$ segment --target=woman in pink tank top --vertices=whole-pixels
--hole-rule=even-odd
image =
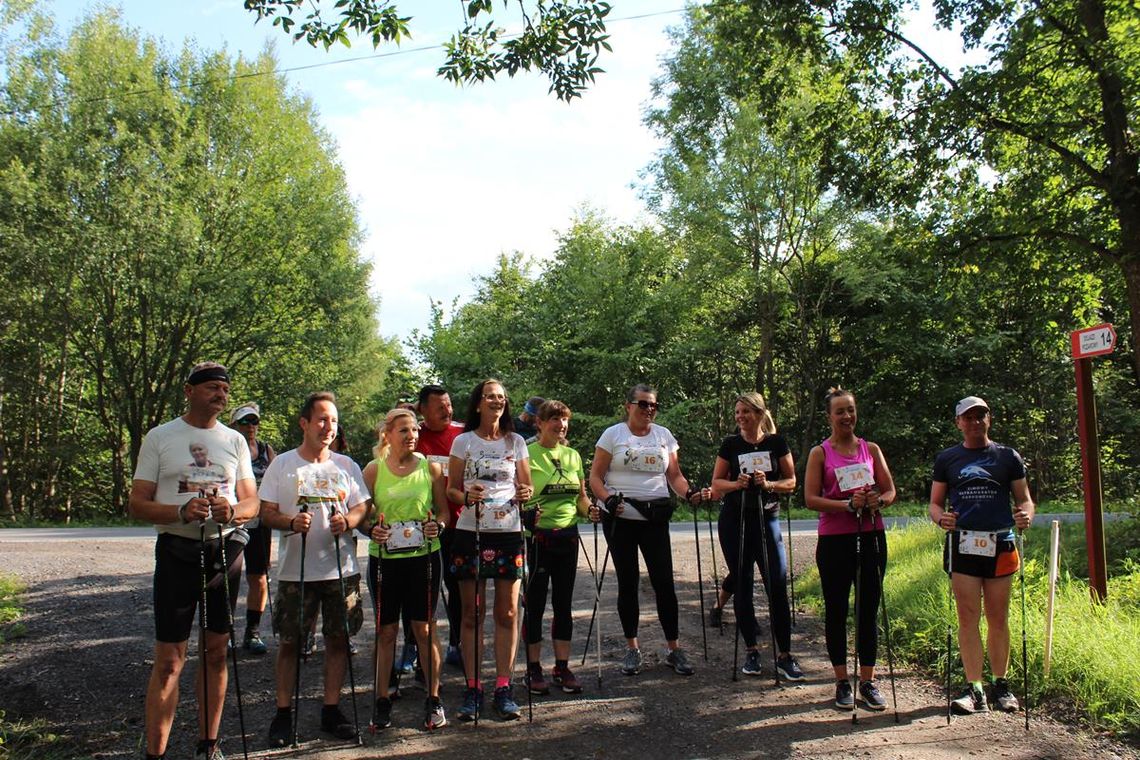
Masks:
[[[836,679],[836,707],[853,710],[856,699],[847,669],[847,623],[849,595],[854,584],[857,596],[856,653],[858,666],[858,699],[867,710],[880,711],[887,707],[873,680],[878,647],[876,621],[887,557],[886,540],[880,510],[894,502],[896,493],[886,460],[878,446],[855,435],[857,413],[854,395],[847,389],[831,388],[825,399],[831,436],[810,452],[806,466],[804,496],[807,507],[820,512],[816,557],[824,599],[826,644]]]

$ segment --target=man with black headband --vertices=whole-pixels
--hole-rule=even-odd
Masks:
[[[229,620],[221,574],[221,540],[225,541],[225,555],[230,587],[236,591],[241,569],[241,549],[247,537],[240,526],[258,514],[259,505],[248,446],[243,436],[217,420],[229,402],[229,377],[225,366],[208,361],[194,366],[183,387],[188,407],[185,414],[148,432],[140,450],[129,501],[131,516],[155,524],[158,534],[154,580],[155,653],[145,704],[146,758],[164,758],[179,696],[178,684],[199,602],[203,596],[200,554],[204,534],[207,568],[205,656],[207,714],[200,728],[196,755],[210,760],[221,755],[216,746],[228,678],[226,659]]]

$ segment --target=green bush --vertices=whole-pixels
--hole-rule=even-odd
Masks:
[[[1027,533],[1025,575],[1027,651],[1032,705],[1053,698],[1063,698],[1078,706],[1097,727],[1132,734],[1140,734],[1140,658],[1136,654],[1140,635],[1140,564],[1131,558],[1138,546],[1135,519],[1107,525],[1106,544],[1113,546],[1118,559],[1110,568],[1107,603],[1093,604],[1086,581],[1077,574],[1084,556],[1083,529],[1081,525],[1067,526],[1062,543],[1063,568],[1057,590],[1050,677],[1043,678],[1044,625],[1048,588],[1048,528],[1034,528]],[[888,532],[889,565],[885,581],[894,655],[942,678],[945,672],[945,644],[950,613],[947,578],[941,569],[941,532],[932,525],[922,524]],[[1015,577],[1011,610],[1011,664],[1009,676],[1015,685],[1022,684],[1020,586]],[[814,571],[802,580],[804,602],[820,610],[822,606],[818,578]],[[955,655],[956,680],[961,681],[960,662]]]

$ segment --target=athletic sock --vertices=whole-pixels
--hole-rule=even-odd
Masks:
[[[496,690],[505,687],[509,686],[511,681],[509,677],[497,677],[496,679],[495,686]]]
[[[278,707],[276,713],[277,717],[291,717],[291,707]]]
[[[217,743],[217,738],[213,739],[203,739],[199,740],[195,754],[202,754],[208,756],[210,752]]]
[[[475,679],[467,679],[466,683],[468,688],[475,689],[479,688],[481,684]]]
[[[258,628],[260,624],[262,615],[262,611],[256,610],[247,610],[246,617],[247,625],[247,629]]]
[[[568,660],[562,659],[563,660],[556,659],[555,663],[557,668],[564,670],[568,669]]]
[[[984,686],[983,681],[979,680],[970,682],[974,689],[980,691],[984,691]]]
[[[541,668],[541,665],[539,661],[528,661],[528,667],[532,670],[537,670]]]

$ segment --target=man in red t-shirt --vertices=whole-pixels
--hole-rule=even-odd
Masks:
[[[448,392],[440,385],[427,385],[420,390],[416,410],[423,420],[416,450],[443,467],[444,473],[448,473],[450,452],[454,439],[464,431],[463,423],[453,421],[453,410]],[[442,579],[448,592],[447,616],[449,623],[449,643],[445,662],[462,668],[462,662],[459,647],[460,637],[461,605],[458,583],[448,571],[444,570]],[[450,521],[441,539],[441,554],[446,569],[451,553],[451,539],[454,533],[455,522],[464,505],[449,502]]]

